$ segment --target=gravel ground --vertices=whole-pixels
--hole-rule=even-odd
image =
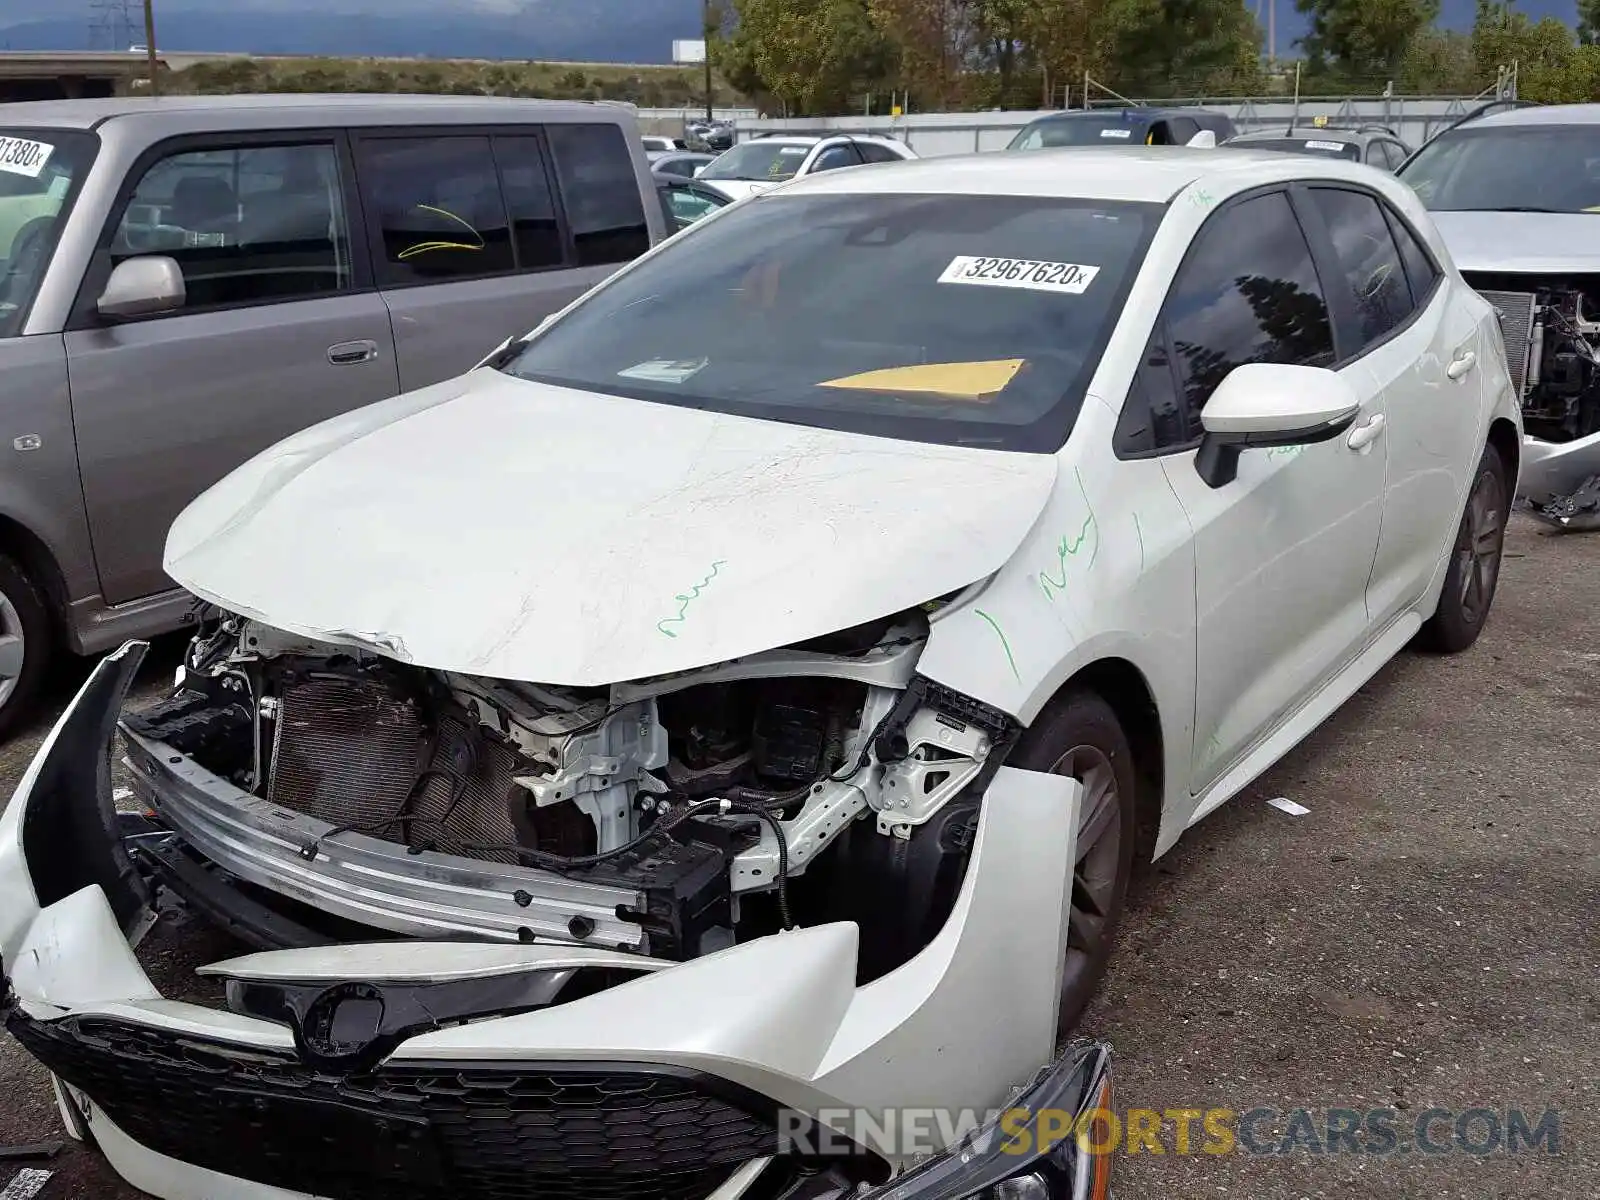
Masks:
[[[1600,1197],[1600,771],[1600,625],[1600,536],[1549,537],[1521,518],[1513,523],[1495,614],[1478,647],[1454,659],[1404,654],[1258,785],[1203,823],[1136,884],[1120,949],[1083,1032],[1111,1041],[1118,1057],[1116,1109],[1274,1110],[1246,1124],[1254,1145],[1271,1149],[1299,1128],[1292,1154],[1205,1153],[1200,1125],[1182,1154],[1170,1119],[1157,1137],[1164,1151],[1119,1154],[1115,1172],[1119,1200],[1233,1195],[1265,1200]],[[1450,1112],[1428,1126],[1434,1144],[1451,1145],[1455,1116],[1469,1109],[1524,1110],[1535,1128],[1547,1109],[1558,1114],[1558,1151],[1421,1153],[1411,1142],[1416,1119],[1434,1107]],[[0,1145],[61,1136],[45,1074],[7,1038],[0,1037]],[[140,952],[156,985],[171,997],[193,992],[192,966],[232,952],[218,935],[160,928]],[[1392,1110],[1398,1148],[1391,1154],[1312,1152],[1304,1133],[1323,1139],[1328,1110]],[[40,1200],[136,1198],[94,1155],[73,1146],[51,1165],[57,1171]],[[0,795],[21,775],[43,729],[0,747]],[[171,677],[179,643],[160,642],[147,663],[142,693],[153,697]],[[1296,819],[1263,803],[1283,795],[1311,809]],[[1468,1144],[1483,1147],[1489,1129],[1480,1116],[1464,1129]],[[57,690],[57,710],[84,676],[81,668]]]

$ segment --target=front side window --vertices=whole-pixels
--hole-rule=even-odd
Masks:
[[[874,143],[856,143],[856,149],[867,163],[882,163],[903,161],[903,157],[887,146]]]
[[[141,177],[121,215],[110,248],[112,264],[147,254],[170,256],[180,265],[186,288],[186,309],[253,304],[337,293],[354,287],[348,222],[336,147],[330,143],[257,145],[179,151],[156,160]]]
[[[811,169],[812,173],[860,165],[862,160],[858,157],[853,147],[848,144],[841,144],[827,148],[819,154]]]
[[[1164,206],[1030,197],[938,195],[784,195],[779,192],[731,207],[705,232],[692,232],[608,283],[526,345],[505,370],[525,379],[667,404],[913,440],[1052,452],[1064,443]]]
[[[812,144],[782,143],[759,139],[730,148],[705,168],[700,178],[711,179],[775,182],[793,178],[812,150]]]
[[[1600,213],[1600,125],[1521,124],[1508,126],[1463,127],[1441,134],[1417,152],[1400,173],[1430,211],[1510,211]]]
[[[629,147],[620,127],[610,124],[550,125],[547,130],[579,267],[625,263],[650,249],[650,235],[640,188]]]
[[[358,168],[370,224],[376,228],[381,248],[377,264],[380,283],[388,285],[450,281],[512,272],[515,262],[505,202],[489,137],[442,135],[423,138],[363,138],[358,144]]]
[[[1198,413],[1223,378],[1237,366],[1253,362],[1331,367],[1335,354],[1329,312],[1306,239],[1285,194],[1275,191],[1246,199],[1219,212],[1206,223],[1168,298],[1166,317],[1182,392],[1192,412]]]
[[[1341,282],[1352,304],[1359,323],[1360,353],[1406,321],[1414,310],[1404,268],[1380,202],[1370,194],[1343,189],[1313,187],[1310,194],[1326,224],[1342,274]]]
[[[69,212],[68,203],[92,162],[98,147],[98,139],[92,134],[60,130],[36,131],[9,128],[0,132],[0,252],[5,264],[0,279],[0,338],[19,334]]]

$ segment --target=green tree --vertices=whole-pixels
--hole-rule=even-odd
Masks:
[[[1577,7],[1578,20],[1577,25],[1577,37],[1580,44],[1587,46],[1600,44],[1600,0],[1578,0]]]
[[[1252,14],[1240,0],[1120,0],[1112,49],[1111,81],[1118,90],[1128,95],[1254,95],[1262,85],[1260,58],[1261,32]]]
[[[1417,37],[1432,26],[1439,13],[1439,0],[1295,0],[1296,8],[1310,19],[1309,33],[1300,40],[1312,72],[1333,70],[1347,77],[1363,79],[1396,78],[1401,74],[1408,48]]]
[[[712,40],[713,62],[739,90],[756,90],[777,98],[792,115],[813,115],[840,111],[852,105],[854,96],[882,76],[889,58],[887,43],[870,15],[867,0],[731,0],[726,32]]]
[[[1565,103],[1587,101],[1595,98],[1595,54],[1591,47],[1578,47],[1573,29],[1550,17],[1533,23],[1526,15],[1497,0],[1480,0],[1471,40],[1473,61],[1480,76],[1492,78],[1498,67],[1516,65],[1519,97],[1545,103]]]

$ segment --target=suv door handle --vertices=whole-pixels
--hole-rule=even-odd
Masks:
[[[327,354],[329,362],[335,365],[354,365],[375,360],[379,356],[377,343],[368,339],[341,343],[329,347]]]
[[[1475,368],[1477,357],[1474,351],[1468,350],[1458,355],[1449,365],[1447,369],[1447,376],[1453,380],[1459,380]]]
[[[1363,451],[1381,436],[1384,430],[1385,420],[1383,414],[1375,414],[1369,421],[1353,430],[1349,435],[1347,441],[1348,447],[1354,450]]]

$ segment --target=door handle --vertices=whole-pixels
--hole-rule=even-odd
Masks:
[[[328,348],[327,355],[329,362],[335,365],[353,365],[375,360],[378,356],[378,347],[375,341],[359,340],[336,344]]]
[[[1347,440],[1348,447],[1354,450],[1363,451],[1383,434],[1386,420],[1382,414],[1375,414],[1371,419],[1351,432]]]
[[[1459,380],[1475,368],[1477,357],[1474,351],[1468,350],[1458,355],[1449,365],[1447,369],[1447,376],[1453,380]]]

